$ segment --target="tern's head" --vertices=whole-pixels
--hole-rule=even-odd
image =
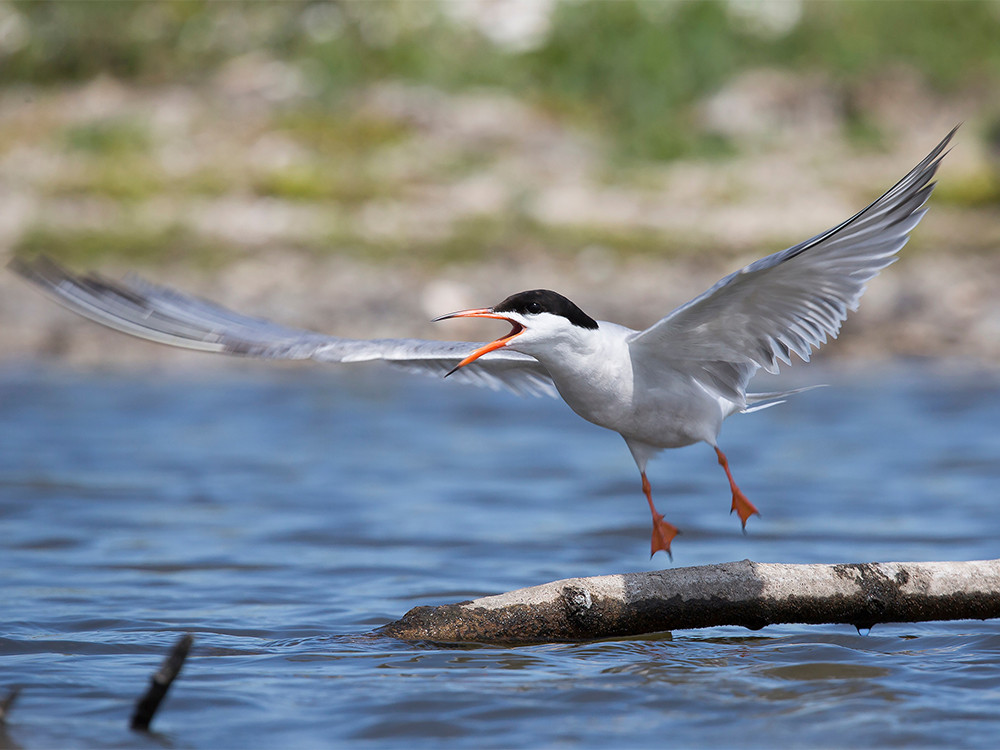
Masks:
[[[460,311],[437,317],[435,321],[461,317],[493,318],[508,321],[512,327],[509,333],[479,348],[459,363],[455,370],[472,362],[488,352],[505,347],[527,354],[536,355],[564,340],[582,337],[584,331],[597,330],[598,323],[567,298],[551,290],[529,290],[512,295],[491,308],[480,308]]]

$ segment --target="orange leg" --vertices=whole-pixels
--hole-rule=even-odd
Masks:
[[[758,510],[747,498],[735,483],[729,468],[728,461],[724,453],[717,447],[715,447],[719,464],[724,468],[731,487],[732,495],[732,505],[731,512],[737,512],[741,520],[745,532],[746,525],[747,521],[751,515],[760,515]]]
[[[679,532],[677,527],[663,520],[663,515],[658,513],[653,503],[651,495],[651,486],[643,470],[641,474],[642,482],[642,489],[646,497],[651,511],[653,524],[651,544],[651,557],[659,550],[664,550],[672,561],[672,554],[670,548],[671,541]]]

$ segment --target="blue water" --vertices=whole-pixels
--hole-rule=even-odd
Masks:
[[[10,368],[0,371],[0,570],[3,626],[0,641],[0,691],[22,687],[0,743],[28,748],[525,747],[995,747],[1000,731],[1000,625],[997,621],[880,625],[864,636],[847,626],[776,626],[757,632],[724,627],[619,641],[525,647],[438,647],[368,637],[368,632],[419,605],[452,602],[567,577],[654,569],[669,564],[662,554],[649,561],[649,517],[634,466],[620,437],[580,421],[563,404],[366,371],[311,368],[214,372],[210,375],[108,374]],[[793,563],[1000,558],[1000,377],[901,366],[860,376],[806,369],[801,377],[834,384],[767,411],[727,421],[721,439],[739,483],[762,512],[744,536],[730,510],[726,480],[706,445],[668,452],[651,464],[650,477],[660,510],[684,532],[674,543],[675,566],[743,559]],[[132,705],[181,632],[194,633],[196,646],[147,736],[127,729]]]

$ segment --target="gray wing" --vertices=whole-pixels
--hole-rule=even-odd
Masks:
[[[932,179],[957,126],[907,175],[876,201],[843,223],[804,242],[757,261],[728,276],[632,339],[632,351],[643,357],[687,373],[720,395],[742,403],[748,381],[759,368],[775,374],[779,360],[790,365],[792,351],[807,362],[811,351],[837,335],[848,312],[856,309],[867,282],[896,260],[909,235],[925,213],[924,206],[933,189]]]
[[[344,363],[382,361],[412,372],[443,375],[482,344],[470,342],[435,341],[414,339],[383,339],[363,340],[334,337],[307,330],[290,328],[262,319],[242,315],[205,300],[130,276],[120,283],[95,274],[75,275],[44,257],[32,260],[14,259],[10,268],[68,309],[101,324],[143,339],[183,348],[265,359],[311,360]],[[451,379],[497,389],[505,388],[519,394],[556,395],[554,386],[545,368],[535,358],[508,350],[496,350],[455,372]]]

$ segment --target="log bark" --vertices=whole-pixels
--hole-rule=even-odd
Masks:
[[[756,630],[773,623],[846,623],[863,630],[879,623],[1000,618],[1000,560],[959,562],[896,562],[823,565],[757,563],[744,561],[650,572],[567,579],[456,604],[414,608],[400,619],[378,629],[377,634],[404,640],[522,644],[624,637],[681,629],[734,625]]]

